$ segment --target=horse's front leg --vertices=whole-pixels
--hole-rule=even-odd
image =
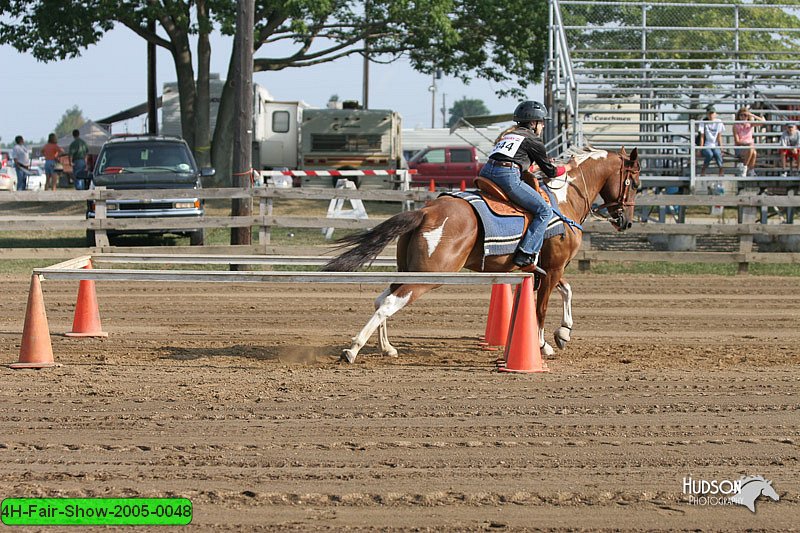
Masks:
[[[562,278],[556,287],[562,297],[563,310],[561,326],[554,331],[554,336],[557,346],[561,349],[565,348],[567,342],[571,341],[571,333],[573,324],[572,311],[572,292],[570,284],[566,280]]]
[[[552,272],[548,270],[548,274],[541,279],[541,283],[537,292],[536,305],[536,311],[539,330],[539,345],[542,356],[549,357],[554,355],[555,351],[551,345],[546,341],[544,331],[544,324],[551,293],[560,278],[560,271]]]

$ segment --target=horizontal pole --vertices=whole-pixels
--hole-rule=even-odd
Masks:
[[[393,284],[478,285],[512,283],[519,283],[533,275],[520,272],[516,273],[449,273],[427,272],[361,272],[357,273],[345,272],[231,271],[154,270],[100,269],[71,269],[53,270],[46,268],[37,268],[32,271],[46,280],[140,281],[145,282],[232,282],[240,283],[255,282],[286,283],[333,283],[364,284]]]
[[[653,54],[668,54],[673,57],[676,54],[701,54],[707,56],[710,54],[717,54],[720,52],[698,49],[651,49],[645,51],[646,59],[652,58]],[[765,50],[767,49],[755,50],[739,50],[740,59],[743,56],[787,56],[800,55],[800,52],[793,50]],[[635,54],[641,56],[642,52],[640,49],[635,50],[629,49],[600,49],[572,48],[571,54],[588,54],[586,55],[615,53],[628,54]],[[709,63],[717,59],[708,59]],[[730,51],[727,56],[734,55]],[[580,59],[579,55],[576,59]]]
[[[581,250],[574,259],[579,260],[619,262],[652,262],[707,263],[727,264],[732,263],[759,263],[782,264],[800,264],[800,253],[766,253],[754,252],[750,253],[734,252],[672,252],[666,251],[656,252],[639,251],[635,252],[611,251]]]
[[[645,32],[663,31],[668,32],[703,31],[736,33],[734,32],[759,33],[793,33],[800,32],[800,28],[766,27],[713,27],[683,26],[599,26],[573,25],[566,25],[562,27],[566,30],[579,30],[583,32],[612,32],[616,31]]]
[[[703,69],[657,68],[610,68],[604,67],[601,71],[604,73],[614,73],[651,72],[655,74],[661,74],[665,75],[670,74],[687,74],[720,75],[734,74],[742,76],[747,76],[753,74],[767,74],[771,76],[783,75],[788,76],[793,76],[799,74],[800,70],[794,69]],[[595,73],[599,69],[579,68],[575,68],[575,74]]]
[[[682,63],[693,64],[697,63],[705,65],[721,63],[724,64],[774,64],[791,63],[795,61],[788,59],[783,60],[765,59],[756,58],[752,59],[718,59],[698,58],[653,58],[649,57],[643,58],[638,58],[578,58],[573,60],[573,63],[630,63],[634,64],[649,63],[667,63],[678,64]],[[787,55],[794,55],[794,52],[787,51]],[[652,67],[657,70],[659,67]],[[641,53],[640,51],[635,53]]]
[[[393,190],[373,190],[318,188],[310,187],[281,189],[269,187],[261,187],[252,189],[234,188],[177,189],[127,189],[123,190],[101,189],[82,191],[59,190],[55,191],[18,191],[4,192],[0,199],[4,202],[64,202],[112,200],[150,200],[191,198],[228,200],[233,199],[260,198],[313,199],[330,200],[335,198],[386,201],[424,201],[435,197],[439,194],[420,188],[407,191]]]
[[[91,257],[95,264],[119,264],[138,263],[161,264],[219,264],[232,265],[246,264],[296,266],[322,266],[335,257],[335,255],[325,256],[245,255],[171,254],[137,254],[115,253],[113,254],[96,254]],[[368,264],[374,266],[387,266],[392,267],[396,266],[396,259],[392,257],[378,257]],[[52,269],[62,268],[60,264],[47,268]]]
[[[797,9],[799,6],[795,4],[783,4],[779,3],[766,5],[760,4],[738,4],[733,5],[729,3],[689,3],[667,2],[655,4],[652,2],[603,1],[602,6],[617,6],[646,8],[669,7],[678,7],[685,8],[689,7],[702,8],[721,8],[730,9],[732,13],[734,8],[749,8],[753,9],[776,8],[786,8]],[[594,6],[598,6],[598,2],[589,0],[558,0],[561,6],[579,5]]]
[[[793,235],[800,236],[800,227],[788,224],[706,224],[684,223],[680,224],[649,222],[647,223],[635,223],[626,233],[632,235],[675,235],[698,236],[723,236],[766,235]],[[609,223],[593,223],[585,225],[586,234],[607,234],[614,235],[618,232]]]
[[[640,87],[647,89],[649,84],[697,84],[705,86],[739,85],[762,83],[768,83],[776,86],[778,81],[785,82],[786,87],[795,80],[776,80],[768,77],[760,78],[741,79],[729,78],[715,79],[690,77],[668,77],[650,78],[644,79],[640,76],[633,76],[627,77],[623,76],[617,77],[600,79],[583,75],[579,81],[581,84],[590,83],[614,86],[618,84],[627,83],[635,83]],[[792,90],[787,87],[787,91]]]

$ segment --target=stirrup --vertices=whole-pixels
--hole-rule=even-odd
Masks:
[[[521,269],[527,269],[533,266],[532,270],[538,274],[543,276],[547,275],[546,271],[539,267],[538,264],[539,253],[528,254],[519,249],[514,254],[513,263]]]

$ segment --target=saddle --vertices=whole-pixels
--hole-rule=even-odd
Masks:
[[[522,209],[513,203],[502,189],[493,182],[485,178],[479,176],[474,179],[474,185],[480,191],[482,196],[491,210],[498,215],[503,216],[523,216],[525,220],[525,228],[529,225],[533,217],[530,213]],[[534,179],[525,181],[536,183],[535,188],[539,194],[541,194],[546,203],[550,204],[550,200],[547,194],[538,186],[538,182]]]

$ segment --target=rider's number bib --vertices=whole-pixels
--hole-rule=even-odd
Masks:
[[[525,137],[521,135],[510,133],[503,136],[500,140],[494,147],[492,151],[489,155],[502,154],[511,157],[515,156],[521,145]]]

